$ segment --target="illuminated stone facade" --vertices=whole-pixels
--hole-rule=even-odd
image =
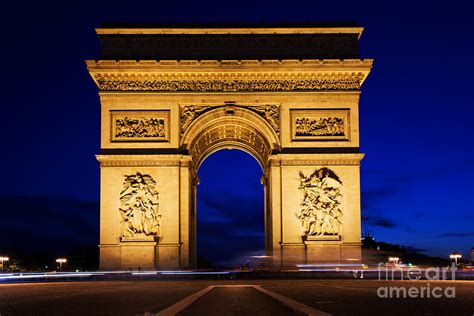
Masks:
[[[88,69],[99,90],[101,106],[101,152],[97,156],[101,169],[100,263],[101,269],[117,269],[194,268],[196,259],[196,197],[198,183],[197,170],[206,157],[223,148],[236,148],[251,154],[261,165],[264,190],[265,245],[276,269],[290,267],[303,262],[360,260],[360,205],[359,166],[363,155],[359,151],[359,135],[358,112],[360,88],[371,69],[372,60],[360,59],[356,43],[363,29],[356,27],[326,27],[278,28],[106,28],[97,29],[101,42],[101,60],[87,62]],[[191,52],[182,49],[183,43],[196,46]],[[275,40],[274,49],[267,48],[268,40]],[[239,44],[242,50],[230,49]],[[159,45],[168,45],[165,51]]]

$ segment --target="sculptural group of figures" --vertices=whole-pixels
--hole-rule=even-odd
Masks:
[[[150,175],[144,175],[137,173],[133,175],[126,175],[124,182],[124,189],[120,194],[121,234],[122,237],[131,237],[137,234],[148,235],[159,235],[159,229],[161,217],[159,213],[159,202],[158,193],[155,188],[157,184]]]
[[[126,117],[122,119],[117,119],[115,122],[115,137],[125,137],[129,138],[134,137],[165,137],[164,123],[164,119],[154,118],[132,118]]]
[[[302,223],[305,236],[340,235],[342,222],[342,199],[343,197],[341,192],[342,184],[338,177],[329,168],[322,168],[307,177],[300,173],[300,183],[299,190],[303,193],[303,198],[300,207],[300,212],[295,214]]]
[[[344,122],[342,118],[335,117],[331,118],[324,117],[324,118],[305,118],[297,118],[295,123],[296,131],[296,136],[344,136]]]

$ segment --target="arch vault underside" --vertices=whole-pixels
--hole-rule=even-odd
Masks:
[[[279,150],[280,146],[277,133],[266,120],[256,113],[244,106],[228,105],[213,106],[211,110],[203,114],[192,123],[183,135],[182,141],[180,145],[187,150],[192,157],[197,169],[205,158],[217,150],[224,148],[237,148],[247,152],[253,156],[259,163],[264,170],[272,151]]]
[[[338,60],[324,58],[335,55],[343,47],[351,48],[360,35],[361,28],[338,28],[276,29],[269,30],[255,29],[257,42],[266,36],[280,32],[290,44],[305,36],[305,43],[324,42],[313,47],[326,47],[329,51],[314,59],[288,58],[294,52],[281,49],[281,59],[249,58],[244,49],[231,59],[162,60],[151,58],[142,45],[135,46],[135,39],[145,35],[151,41],[168,41],[170,34],[185,41],[188,30],[160,29],[98,29],[106,59],[87,62],[88,70],[100,90],[101,112],[101,151],[97,156],[101,168],[100,263],[102,269],[125,269],[194,268],[196,263],[196,192],[198,184],[197,170],[207,156],[223,148],[235,148],[248,152],[257,160],[262,168],[264,190],[265,246],[275,269],[294,267],[297,263],[360,260],[360,202],[359,165],[363,156],[359,151],[358,109],[360,86],[370,71],[372,60],[359,59],[354,51],[343,53]],[[247,34],[245,29],[230,29],[223,34],[213,30],[192,29],[193,33],[233,40],[233,35]],[[131,45],[136,58],[122,59]],[[129,44],[114,43],[116,36]],[[330,48],[331,43],[340,41],[341,45]]]

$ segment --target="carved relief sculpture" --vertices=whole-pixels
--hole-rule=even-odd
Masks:
[[[350,139],[349,115],[350,113],[348,109],[307,109],[305,110],[295,109],[290,110],[291,115],[292,133],[292,139],[298,141],[336,140],[337,141]]]
[[[111,111],[111,141],[166,141],[167,139],[168,111]]]
[[[295,135],[298,136],[345,136],[344,119],[337,117],[326,117],[314,118],[303,117],[299,118],[296,118],[295,125]]]
[[[190,105],[184,107],[182,112],[181,119],[181,130],[182,134],[187,129],[194,119],[198,117],[201,113],[213,107],[209,106],[197,105]]]
[[[342,215],[342,199],[343,197],[341,192],[342,184],[336,174],[331,170],[327,168],[322,168],[313,172],[308,178],[300,171],[300,184],[298,188],[303,195],[299,213],[295,214],[301,222],[304,229],[304,236],[341,236]]]
[[[98,79],[97,83],[101,91],[145,91],[168,92],[217,92],[226,91],[243,92],[266,91],[300,91],[323,90],[358,90],[360,87],[360,79],[356,78],[339,79],[325,78],[323,79],[291,80],[175,80],[171,81],[165,80],[147,80],[143,81],[127,80],[114,80]]]
[[[115,138],[130,138],[139,137],[137,138],[146,137],[165,137],[164,126],[164,119],[148,118],[134,118],[126,117],[122,119],[117,119],[115,122]]]
[[[249,106],[250,109],[253,110],[258,113],[270,124],[277,134],[279,134],[280,117],[279,116],[279,109],[277,105],[259,105],[255,106]]]
[[[120,194],[120,207],[119,209],[121,217],[121,237],[131,237],[143,235],[148,236],[159,236],[159,232],[161,217],[159,210],[159,198],[158,193],[155,188],[157,184],[150,175],[138,173],[131,175],[125,175],[124,185],[124,189]]]

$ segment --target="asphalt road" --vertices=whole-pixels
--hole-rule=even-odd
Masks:
[[[429,283],[430,290],[440,286],[443,297],[439,298],[425,298],[379,298],[377,292],[380,287],[415,288],[427,287],[427,281],[396,281],[350,280],[212,280],[170,281],[112,281],[0,284],[0,315],[131,315],[157,312],[210,285],[239,284],[253,284],[301,302],[318,310],[337,315],[474,315],[474,281],[433,281]],[[265,314],[282,315],[292,313],[287,307],[267,296],[250,288],[215,288],[185,309],[182,315],[247,315],[264,314],[263,310],[271,311]],[[455,287],[455,298],[444,297],[445,289]]]
[[[270,297],[252,288],[239,287],[235,288],[215,288],[206,295],[199,299],[177,315],[182,316],[207,315],[211,316],[232,315],[257,315],[261,316],[300,315],[296,313],[290,308],[282,304]]]

